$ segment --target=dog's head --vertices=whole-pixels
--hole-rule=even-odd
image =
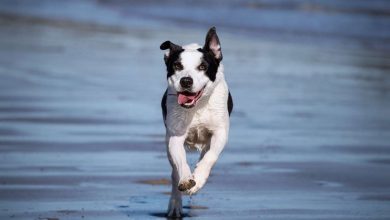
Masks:
[[[192,44],[184,46],[180,46],[168,41],[161,44],[160,49],[163,50],[169,49],[169,51],[165,53],[164,58],[167,69],[168,86],[177,93],[177,100],[179,105],[186,108],[193,108],[200,98],[210,95],[215,86],[214,85],[218,78],[218,71],[222,57],[221,46],[216,31],[215,26],[207,32],[205,43],[203,47],[201,47],[197,44]]]

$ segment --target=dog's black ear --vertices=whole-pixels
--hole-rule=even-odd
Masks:
[[[222,56],[221,48],[220,43],[218,36],[216,32],[216,28],[215,27],[211,27],[206,36],[205,43],[204,47],[202,48],[206,51],[212,52],[217,60],[221,61],[223,57]]]
[[[163,42],[160,46],[160,49],[163,50],[169,49],[169,52],[165,53],[164,58],[165,62],[167,62],[167,60],[170,54],[174,53],[176,51],[182,50],[182,47],[173,43],[169,41],[167,41]]]
[[[167,41],[163,42],[160,46],[160,49],[163,50],[169,49],[172,50],[178,50],[182,49],[182,47],[173,43],[169,41]]]

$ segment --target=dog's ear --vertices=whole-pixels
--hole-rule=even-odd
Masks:
[[[172,50],[181,50],[182,48],[182,47],[173,43],[169,41],[167,41],[163,42],[160,46],[160,49],[163,50],[169,49]]]
[[[173,43],[169,41],[167,41],[163,42],[160,46],[160,49],[163,50],[169,49],[169,51],[164,54],[164,59],[166,63],[168,59],[170,55],[170,54],[174,53],[176,51],[182,50],[182,47]]]
[[[223,57],[222,56],[221,48],[219,39],[216,32],[216,28],[215,27],[211,27],[206,36],[205,43],[204,47],[203,48],[205,51],[212,52],[217,60],[221,61]]]

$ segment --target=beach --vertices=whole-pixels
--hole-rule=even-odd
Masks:
[[[167,86],[163,52],[158,48],[163,41],[169,40],[180,45],[195,42],[202,44],[208,28],[215,25],[221,42],[225,76],[234,100],[229,142],[217,162],[205,187],[196,195],[183,197],[184,217],[191,219],[270,219],[274,220],[313,219],[390,219],[390,5],[384,1],[359,1],[351,7],[341,1],[318,1],[310,4],[305,1],[288,1],[231,2],[224,4],[219,1],[210,7],[204,1],[181,3],[170,1],[166,4],[155,1],[67,1],[55,0],[34,4],[28,1],[4,1],[0,6],[0,219],[165,219],[170,190],[170,169],[165,150],[165,131],[159,102]],[[196,164],[198,153],[192,153],[188,159],[192,167]]]

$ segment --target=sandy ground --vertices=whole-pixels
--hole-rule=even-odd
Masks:
[[[164,218],[169,196],[169,168],[163,142],[164,131],[159,104],[166,83],[162,53],[158,48],[160,43],[168,39],[178,43],[202,42],[207,29],[178,24],[164,27],[154,21],[145,25],[118,25],[94,23],[79,18],[75,20],[37,16],[35,10],[29,15],[11,12],[0,12],[0,219],[147,219]],[[386,31],[381,36],[363,36],[348,43],[337,37],[332,40],[306,42],[293,37],[288,41],[272,37],[276,34],[270,29],[264,38],[242,32],[236,35],[228,25],[219,31],[224,55],[225,73],[235,101],[235,109],[232,117],[230,141],[213,171],[208,183],[199,194],[184,199],[185,216],[194,219],[390,219],[390,54],[386,47],[377,46],[375,42],[389,42]],[[196,164],[196,153],[189,158],[192,165]]]

